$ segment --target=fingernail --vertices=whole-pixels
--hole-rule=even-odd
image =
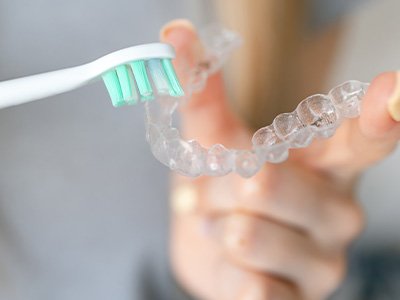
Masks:
[[[398,72],[396,76],[396,86],[393,93],[388,102],[388,110],[390,115],[395,121],[400,122],[400,72]]]
[[[198,193],[195,187],[192,185],[187,184],[187,185],[181,184],[183,185],[176,186],[173,190],[171,196],[171,201],[173,212],[177,214],[189,214],[195,212],[198,205]]]
[[[178,56],[180,56],[181,65],[183,63],[182,69],[196,65],[203,56],[203,48],[201,43],[198,37],[197,32],[194,26],[190,21],[183,19],[179,19],[170,22],[163,27],[160,32],[160,39],[165,42],[172,44],[174,46]],[[178,68],[178,73],[180,73]]]
[[[160,36],[162,40],[163,39],[167,38],[167,37],[171,31],[171,29],[173,29],[177,27],[185,28],[186,29],[193,32],[196,32],[196,30],[194,26],[189,20],[185,19],[176,19],[164,25],[160,32]]]

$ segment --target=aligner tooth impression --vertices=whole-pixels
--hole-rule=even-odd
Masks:
[[[360,103],[368,88],[369,84],[352,80],[344,83],[334,88],[326,95],[319,94],[311,96],[300,102],[295,111],[278,115],[271,125],[262,128],[256,131],[252,138],[252,149],[248,150],[227,149],[222,144],[216,144],[207,149],[203,147],[195,140],[186,141],[182,139],[177,128],[172,125],[173,116],[179,104],[176,98],[166,95],[156,95],[155,101],[145,103],[146,119],[146,139],[156,159],[178,173],[191,177],[197,177],[202,175],[213,176],[223,176],[233,171],[246,178],[253,176],[259,171],[265,162],[274,163],[281,163],[288,158],[290,148],[301,148],[309,146],[315,138],[328,138],[332,136],[340,125],[344,118],[354,118],[360,115]],[[189,77],[186,81],[184,100],[205,87],[208,77],[219,70],[234,50],[240,46],[242,40],[236,33],[216,26],[204,30],[201,35],[205,49],[205,58],[198,62],[197,66],[187,72]]]

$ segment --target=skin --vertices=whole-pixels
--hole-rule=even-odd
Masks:
[[[266,164],[258,174],[249,180],[233,174],[220,178],[199,178],[194,180],[174,175],[172,197],[171,262],[176,278],[185,289],[196,298],[215,300],[255,299],[274,300],[313,300],[326,299],[338,286],[346,274],[346,252],[350,244],[362,230],[364,222],[363,214],[353,192],[360,174],[371,165],[383,159],[393,151],[400,138],[400,125],[391,118],[387,109],[388,101],[396,87],[397,73],[389,72],[380,75],[374,79],[363,101],[360,118],[345,121],[332,139],[315,141],[309,148],[292,151],[288,161],[279,165]],[[181,109],[182,129],[186,138],[195,138],[204,146],[220,143],[241,148],[249,144],[252,133],[229,108],[221,74],[210,77],[204,91],[196,95]],[[177,51],[176,66],[179,72],[184,64],[196,62],[201,54],[201,47],[195,30],[190,23],[179,21],[169,24],[161,33],[162,40],[173,45]]]

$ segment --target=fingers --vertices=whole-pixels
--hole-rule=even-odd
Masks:
[[[228,105],[221,73],[217,73],[209,78],[205,88],[202,92],[194,94],[188,103],[186,103],[181,112],[183,131],[186,137],[198,139],[204,145],[208,146],[214,143],[223,143],[230,147],[233,139],[235,140],[245,132],[244,128],[230,110]],[[197,64],[201,62],[203,58],[204,51],[194,26],[186,20],[176,20],[166,25],[161,32],[161,41],[172,44],[176,48],[177,58],[175,64],[179,77],[184,80],[187,75],[187,69],[193,68]]]
[[[174,65],[179,77],[180,81],[186,82],[188,74],[188,70],[195,67],[198,62],[203,58],[203,48],[199,39],[194,25],[187,20],[183,19],[177,19],[166,24],[160,31],[160,38],[162,42],[171,44],[174,48],[176,52],[176,58],[174,61]]]
[[[267,170],[248,180],[238,179],[230,184],[224,179],[209,182],[205,190],[206,194],[202,196],[203,211],[209,214],[226,214],[237,211],[245,212],[251,215],[273,220],[304,232],[309,235],[320,245],[330,251],[341,251],[361,232],[364,222],[362,208],[353,198],[350,191],[341,191],[335,184],[323,176],[292,164],[284,164],[277,166],[268,166]]]
[[[305,299],[324,299],[334,291],[343,279],[345,274],[345,262],[343,254],[337,254],[333,255],[320,249],[304,235],[281,225],[270,221],[252,217],[245,214],[231,214],[224,223],[224,244],[226,248],[226,255],[233,261],[244,268],[258,272],[262,272],[290,280],[296,284],[302,292]]]
[[[172,244],[175,261],[175,271],[179,270],[178,276],[183,283],[203,299],[272,299],[272,294],[278,299],[323,300],[334,290],[342,279],[345,272],[345,259],[342,251],[329,251],[316,242],[301,231],[286,225],[243,212],[231,213],[214,219],[195,210],[185,208],[175,213],[173,230],[175,238]],[[193,198],[192,191],[185,190],[181,193]],[[190,283],[186,280],[194,276],[195,280]]]
[[[269,289],[280,289],[270,282],[271,278],[281,284],[282,293],[288,291],[287,299],[318,300],[325,299],[338,285],[343,278],[345,271],[344,245],[360,230],[361,225],[351,225],[360,222],[357,212],[352,212],[352,207],[343,203],[356,203],[345,198],[336,198],[337,191],[331,189],[328,183],[312,173],[307,175],[306,170],[287,164],[278,166],[270,167],[267,172],[263,172],[254,179],[247,180],[231,181],[233,176],[199,182],[195,185],[185,185],[178,188],[179,193],[173,197],[182,200],[175,203],[176,221],[182,218],[216,220],[196,227],[205,230],[204,239],[215,239],[221,242],[214,247],[215,253],[221,253],[220,245],[222,249],[222,261],[226,261],[249,276],[236,281],[227,275],[221,276],[226,280],[215,278],[216,286],[211,291],[222,289],[222,295],[214,299],[242,299],[238,295],[254,294],[268,293]],[[203,252],[205,242],[194,246],[191,240],[190,244],[195,253]],[[196,234],[187,223],[179,226],[180,230],[189,230],[191,238]],[[198,260],[202,267],[212,261],[209,254],[199,256],[208,258],[204,261]],[[217,265],[215,272],[222,270],[223,266]],[[188,239],[186,239],[182,247],[188,247]],[[293,286],[298,288],[300,295],[295,293]],[[217,233],[213,224],[217,224]]]
[[[279,279],[260,271],[241,266],[224,254],[222,243],[218,239],[222,223],[218,222],[213,222],[203,215],[187,214],[177,214],[173,220],[172,229],[173,236],[171,246],[172,266],[176,277],[188,292],[200,299],[215,300],[259,300],[270,300],[274,299],[291,300],[306,300],[300,297],[300,292],[296,286],[288,281]]]

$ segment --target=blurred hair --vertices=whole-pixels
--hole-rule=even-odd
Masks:
[[[270,123],[277,114],[292,111],[298,102],[311,93],[321,92],[320,88],[324,85],[332,59],[334,55],[340,30],[337,26],[331,27],[322,34],[315,34],[310,29],[308,21],[312,12],[309,1],[305,0],[217,0],[217,12],[222,22],[242,35],[245,42],[243,47],[235,54],[229,67],[228,80],[230,95],[237,113],[246,121],[250,128],[258,128]]]

